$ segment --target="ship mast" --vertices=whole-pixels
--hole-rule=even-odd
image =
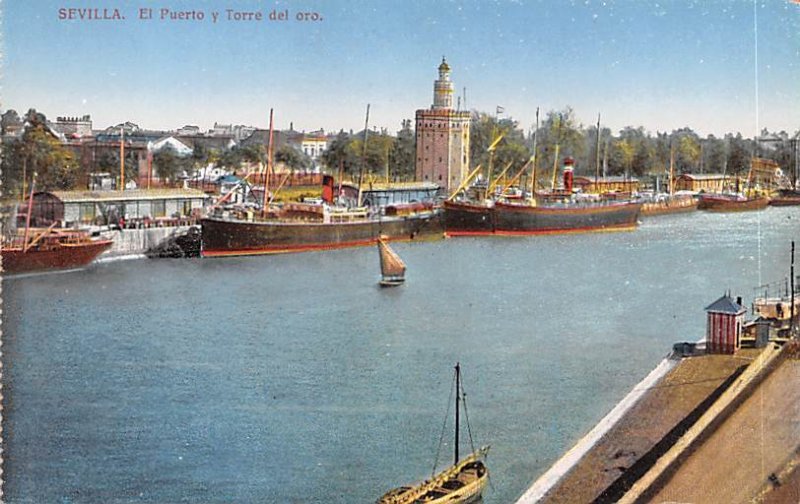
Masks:
[[[363,145],[362,154],[362,161],[359,173],[358,186],[357,207],[361,207],[362,201],[362,188],[365,166],[367,162],[367,148],[368,132],[369,114],[370,104],[367,104],[365,124]]]
[[[670,161],[669,182],[668,186],[669,190],[669,194],[672,195],[674,192],[674,146],[672,140],[670,142]]]
[[[789,298],[789,303],[791,307],[789,318],[789,337],[796,337],[794,329],[794,302],[795,298],[794,291],[794,240],[792,240],[792,258],[791,265],[789,269],[789,282],[791,285],[792,290],[792,294]]]
[[[597,129],[596,131],[597,135],[596,142],[596,159],[595,182],[595,190],[599,192],[598,187],[598,183],[600,168],[600,113],[598,113]]]
[[[536,126],[534,131],[533,140],[533,152],[530,160],[532,165],[531,172],[531,202],[535,201],[536,177],[536,165],[537,143],[537,137],[539,126],[539,107],[537,107],[536,112]]]
[[[559,122],[557,130],[555,152],[551,185],[551,191],[555,191],[556,182],[558,169],[558,164],[560,145],[561,126],[563,119],[560,113],[559,115]]]
[[[458,463],[459,459],[459,427],[460,413],[459,406],[461,399],[460,370],[460,363],[457,362],[455,367],[456,375],[456,396],[455,419],[454,463],[454,465]]]
[[[124,147],[124,125],[120,127],[120,181],[120,190],[123,191],[125,190],[125,178]]]
[[[28,242],[30,226],[32,210],[33,202],[34,191],[36,179],[36,172],[34,172],[32,178],[26,218],[26,222],[23,241],[23,252],[27,252],[28,246]]]
[[[269,178],[271,173],[272,163],[273,137],[273,108],[270,109],[269,135],[268,140],[266,169],[264,187],[264,193],[262,203],[262,214],[267,215],[269,208],[268,209]]]

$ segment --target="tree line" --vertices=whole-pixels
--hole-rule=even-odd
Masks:
[[[641,127],[627,126],[615,134],[608,128],[600,125],[599,132],[596,124],[586,126],[579,124],[571,107],[546,112],[538,127],[531,127],[526,133],[513,118],[498,118],[482,112],[473,112],[470,140],[472,165],[487,164],[489,155],[488,147],[498,134],[505,133],[493,155],[495,167],[510,162],[519,167],[532,157],[535,143],[537,170],[546,173],[568,156],[575,159],[575,174],[587,175],[639,177],[668,174],[672,160],[676,174],[689,173],[724,173],[730,175],[746,175],[749,169],[751,157],[761,157],[773,160],[789,172],[794,165],[792,140],[784,130],[773,135],[765,128],[761,133],[761,138],[769,137],[778,140],[768,143],[744,137],[739,133],[729,133],[721,137],[710,135],[703,137],[688,127],[666,132],[652,134]],[[557,146],[560,159],[555,160]]]
[[[764,128],[761,138],[769,136],[773,141],[768,145],[755,139],[742,137],[741,133],[702,137],[689,127],[653,134],[640,127],[628,126],[616,133],[601,125],[599,132],[596,124],[586,126],[578,122],[572,107],[545,112],[537,128],[533,125],[525,129],[511,117],[499,117],[473,109],[470,131],[470,163],[472,167],[489,165],[489,146],[502,135],[491,156],[491,163],[499,169],[510,165],[512,172],[534,159],[538,173],[546,175],[567,156],[575,159],[575,174],[586,175],[641,177],[668,173],[672,158],[676,173],[725,173],[731,175],[746,175],[753,156],[772,159],[789,172],[794,165],[793,143],[789,135],[783,131],[772,134]],[[1,161],[3,190],[4,195],[19,195],[24,187],[29,187],[33,172],[37,173],[37,187],[42,190],[73,189],[88,175],[73,151],[62,143],[49,129],[44,115],[32,109],[25,116],[26,127],[20,137],[4,144]],[[404,120],[395,136],[383,131],[340,132],[329,144],[320,159],[326,172],[354,179],[362,175],[395,181],[412,181],[415,175],[415,135],[411,120]],[[266,164],[266,145],[235,146],[224,150],[209,149],[197,143],[191,155],[182,157],[168,147],[152,154],[152,165],[159,178],[175,182],[181,175],[209,165],[229,170],[255,169]],[[292,171],[309,169],[311,158],[286,143],[274,153],[274,162],[283,164]],[[119,152],[106,150],[90,169],[120,177]],[[137,173],[138,167],[134,152],[125,151],[125,173]]]

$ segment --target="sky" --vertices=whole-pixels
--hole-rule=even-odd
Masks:
[[[736,133],[751,137],[763,128],[794,133],[800,130],[800,0],[579,0],[512,0],[282,1],[235,0],[131,1],[7,1],[0,2],[2,38],[1,110],[35,108],[50,117],[91,115],[96,130],[129,120],[146,129],[175,129],[188,124],[209,130],[215,122],[268,128],[270,107],[275,111],[275,128],[334,131],[363,129],[366,107],[370,103],[370,127],[399,131],[403,119],[413,119],[416,110],[431,107],[438,64],[446,56],[457,92],[468,108],[494,113],[499,105],[527,131],[534,123],[537,106],[544,112],[572,107],[580,124],[595,124],[599,112],[603,125],[616,132],[626,126],[641,127],[652,133],[690,127],[702,135]],[[263,20],[234,20],[227,11],[260,12]],[[162,9],[187,12],[187,19],[162,18]],[[288,20],[269,20],[271,12],[288,14]],[[140,9],[152,9],[152,19],[141,19]],[[125,19],[79,19],[104,14]]]

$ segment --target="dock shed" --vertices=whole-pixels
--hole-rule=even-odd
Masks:
[[[640,182],[637,178],[622,176],[612,176],[597,178],[593,176],[582,176],[574,176],[573,181],[573,186],[580,189],[583,193],[597,194],[620,192],[618,193],[632,193],[640,191]]]
[[[365,205],[375,207],[381,207],[392,205],[434,201],[439,193],[440,187],[438,184],[430,182],[400,182],[396,183],[374,183],[366,184],[362,189],[362,199]]]
[[[687,173],[679,176],[675,179],[674,187],[676,191],[707,192],[716,193],[720,193],[729,186],[735,186],[736,183],[733,177],[720,174],[693,174]]]
[[[100,225],[117,224],[120,220],[134,222],[138,220],[154,221],[181,218],[191,218],[199,215],[208,199],[207,195],[201,191],[193,189],[140,189],[127,191],[56,191],[35,193],[31,215],[32,223],[37,226],[48,226],[54,222],[59,222],[62,227],[74,227],[82,225]]]
[[[741,304],[741,297],[734,301],[727,293],[705,308],[707,315],[706,349],[708,353],[732,354],[740,349],[746,310]]]

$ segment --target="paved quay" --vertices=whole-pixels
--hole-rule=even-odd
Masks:
[[[673,365],[643,393],[598,440],[583,439],[533,485],[516,503],[635,502],[768,502],[773,503],[798,502],[800,479],[800,364],[796,342],[782,347],[772,344],[764,349],[743,349],[732,355],[702,355],[673,359]]]

